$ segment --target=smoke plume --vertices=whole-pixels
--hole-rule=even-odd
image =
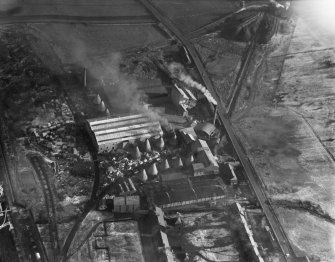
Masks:
[[[209,91],[204,86],[192,79],[192,77],[186,73],[186,71],[183,65],[179,63],[175,62],[173,62],[168,65],[168,68],[173,77],[184,83],[189,86],[198,90],[205,96],[208,101],[214,105],[218,105],[216,101]]]
[[[113,115],[113,111],[119,113],[142,113],[148,116],[153,121],[159,121],[163,126],[167,126],[168,124],[167,120],[158,114],[155,110],[146,103],[147,99],[146,93],[139,89],[137,82],[134,78],[125,74],[120,71],[120,66],[122,57],[120,53],[114,53],[108,58],[98,64],[94,63],[85,63],[85,66],[94,77],[95,78],[100,80],[108,97],[109,101],[113,108],[109,109]]]
[[[138,88],[137,80],[131,76],[121,72],[120,67],[122,60],[121,52],[114,52],[107,56],[105,54],[101,57],[96,57],[92,56],[92,50],[86,42],[81,39],[77,29],[66,25],[61,27],[61,29],[54,25],[50,25],[50,30],[56,34],[57,38],[64,39],[64,43],[67,45],[65,49],[59,48],[54,49],[58,56],[66,63],[75,64],[82,68],[86,68],[88,75],[92,76],[92,78],[100,81],[108,98],[111,108],[108,108],[112,115],[124,113],[142,113],[147,115],[153,121],[158,121],[164,126],[168,125],[167,120],[159,115],[154,108],[148,106],[146,102],[147,98],[146,94]]]

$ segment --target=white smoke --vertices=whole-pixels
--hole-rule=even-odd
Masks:
[[[216,106],[217,104],[216,100],[214,98],[208,90],[201,84],[192,79],[192,77],[186,73],[186,71],[181,63],[173,62],[168,65],[168,68],[173,77],[177,78],[180,81],[191,87],[196,89],[200,91],[206,98],[209,102]]]
[[[89,64],[88,68],[95,78],[100,79],[104,87],[106,93],[112,106],[120,112],[131,113],[141,113],[146,115],[153,121],[159,121],[161,125],[168,126],[168,122],[166,118],[162,117],[155,109],[146,104],[147,97],[145,93],[138,88],[138,84],[136,80],[130,76],[125,74],[120,71],[120,66],[122,58],[121,53],[115,53],[110,56],[110,59],[101,62],[99,66],[95,64]]]

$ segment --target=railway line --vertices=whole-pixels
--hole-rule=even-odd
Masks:
[[[4,139],[8,139],[4,124],[2,118],[0,120],[0,164],[2,175],[5,180],[7,201],[12,209],[10,216],[14,226],[14,231],[13,235],[17,242],[16,246],[19,257],[25,254],[27,260],[35,262],[42,261],[47,262],[48,260],[44,246],[30,210],[22,209],[23,205],[17,202],[13,185],[9,172],[7,160],[6,146],[4,144]]]
[[[222,124],[226,131],[229,138],[244,169],[248,181],[256,196],[270,225],[283,254],[285,255],[286,261],[294,261],[296,257],[291,245],[273,209],[261,183],[261,182],[247,156],[244,151],[231,123],[226,113],[226,109],[222,104],[218,103],[217,110],[218,108],[218,114]],[[218,96],[203,64],[195,48],[173,23],[170,19],[163,15],[161,11],[154,6],[150,0],[139,0],[153,15],[156,19],[178,38],[182,44],[186,47],[196,66],[205,85],[214,97],[219,101]]]
[[[244,55],[242,58],[242,63],[241,67],[233,84],[233,90],[230,97],[229,96],[226,110],[226,114],[230,117],[235,107],[237,99],[239,95],[244,81],[247,75],[248,71],[250,67],[250,63],[255,52],[256,46],[257,46],[257,42],[259,37],[262,32],[258,29],[248,46]],[[259,19],[263,19],[264,14],[262,14],[257,18]]]
[[[15,222],[15,229],[17,233],[18,237],[18,242],[20,243],[20,247],[22,251],[20,255],[25,255],[20,261],[44,262],[48,262],[49,260],[46,253],[45,248],[41,239],[39,231],[36,225],[32,214],[30,210],[20,210],[20,213],[16,212],[12,214],[13,221]]]
[[[51,245],[52,251],[53,249],[53,254],[56,259],[59,253],[59,242],[57,224],[57,219],[55,206],[55,202],[51,187],[50,181],[48,176],[48,172],[50,172],[50,168],[46,164],[41,156],[34,154],[29,154],[27,157],[32,165],[34,169],[41,184],[48,216],[49,228],[49,233]]]
[[[6,153],[4,147],[3,140],[3,136],[6,135],[6,131],[3,129],[5,128],[2,117],[0,119],[0,168],[6,187],[5,187],[7,198],[8,201],[10,206],[14,206],[12,205],[17,202],[16,200],[15,193],[9,173],[8,166],[6,159]]]
[[[58,15],[32,15],[30,16],[0,16],[0,24],[9,24],[32,23],[74,23],[97,24],[123,25],[151,25],[156,23],[150,16],[80,16]]]

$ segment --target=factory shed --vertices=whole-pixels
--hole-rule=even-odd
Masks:
[[[159,135],[160,136],[164,134],[158,121],[152,121],[147,115],[143,114],[134,114],[136,115],[131,115],[116,117],[111,117],[111,116],[99,118],[91,119],[87,119],[87,128],[90,135],[99,153],[111,151],[115,149],[124,142],[133,142],[137,140],[141,140],[155,136]]]
[[[221,178],[211,178],[204,176],[200,176],[196,177],[192,177],[161,183],[147,183],[143,188],[143,190],[149,200],[155,204],[163,209],[172,207],[176,206],[180,206],[202,202],[212,201],[212,200],[224,198],[226,197],[226,193],[225,186]]]
[[[207,122],[202,122],[204,123],[198,123],[194,128],[195,132],[199,135],[200,138],[204,138],[209,139],[215,135],[217,131],[216,127],[212,124]]]
[[[122,196],[118,197],[114,197],[113,201],[114,203],[114,210],[112,210],[116,213],[132,213],[139,209],[140,209],[140,197],[138,196]]]

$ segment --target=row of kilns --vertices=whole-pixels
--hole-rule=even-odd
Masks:
[[[148,139],[146,139],[143,146],[142,147],[142,151],[147,153],[152,152],[153,148],[154,149],[158,151],[162,151],[165,147],[165,143],[163,137],[161,137],[154,142],[155,143],[150,142],[150,140]],[[133,158],[136,159],[140,159],[142,154],[138,146],[139,145],[135,145],[131,153]],[[177,138],[175,134],[169,139],[168,143],[173,146],[176,146],[178,142],[177,143]]]
[[[108,116],[110,115],[110,111],[106,106],[104,102],[101,98],[99,94],[98,94],[94,97],[93,102],[94,104],[98,106],[98,110],[103,113],[103,112]]]
[[[134,146],[130,153],[131,153],[133,159],[140,159],[142,155],[142,153],[140,150],[138,145],[134,145]],[[165,143],[162,137],[160,137],[154,144],[154,149],[156,149],[159,151],[163,150],[165,146]],[[148,153],[152,152],[153,148],[149,139],[146,139],[143,146],[142,147],[142,151]]]
[[[172,158],[171,160],[165,159],[162,162],[158,163],[153,163],[150,167],[146,169],[142,169],[139,175],[139,179],[143,182],[146,182],[148,179],[148,175],[152,177],[157,177],[159,173],[169,170],[171,168],[179,169],[185,167],[183,166],[190,167],[194,161],[194,159],[193,155],[189,155],[186,159],[185,157],[183,161],[181,157]]]

